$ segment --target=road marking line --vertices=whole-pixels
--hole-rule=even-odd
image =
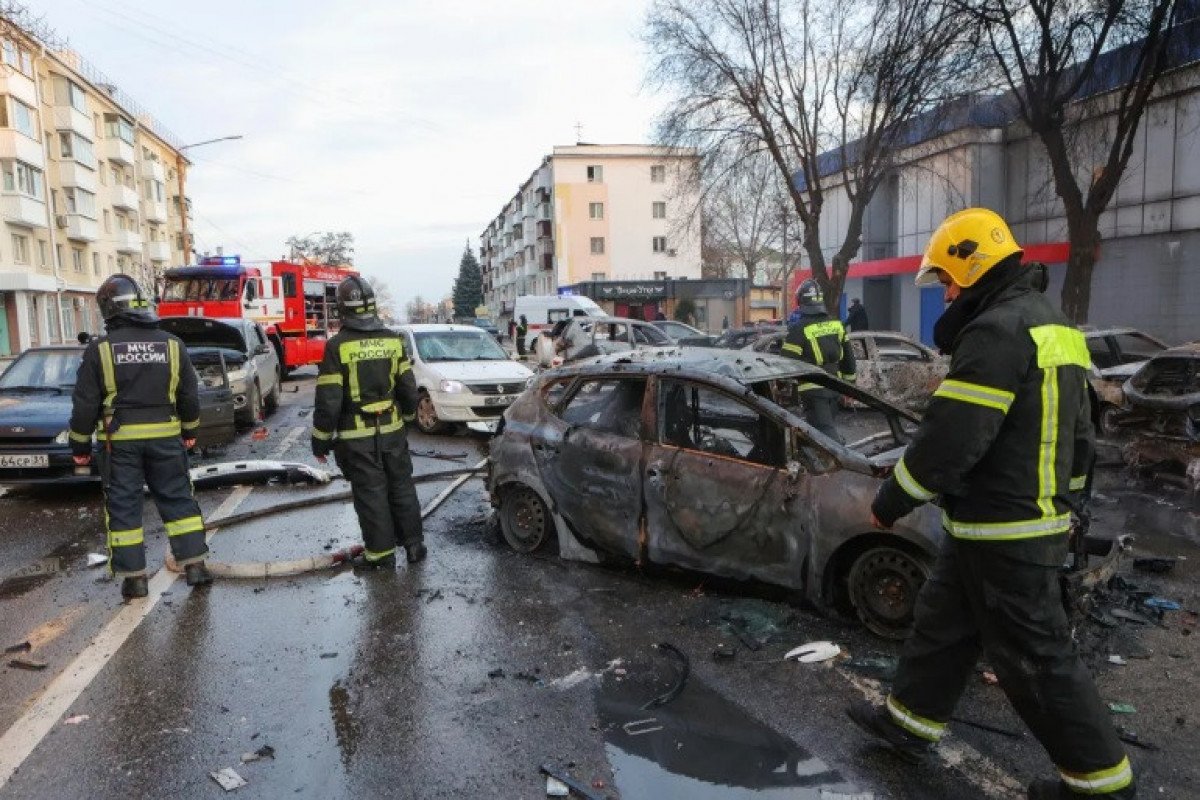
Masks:
[[[986,796],[1001,800],[1024,795],[1027,787],[986,756],[962,741],[943,739],[933,750],[934,756],[959,773],[967,780],[978,787]],[[886,698],[876,682],[838,669],[839,674],[869,702],[881,706]]]
[[[148,596],[142,601],[125,604],[69,665],[50,682],[38,698],[0,738],[0,790],[4,787],[25,760],[119,650],[179,576],[163,567],[150,579]],[[219,520],[234,513],[253,491],[253,487],[243,486],[235,489],[209,517]],[[280,444],[275,457],[281,456],[305,430],[302,425],[291,430]],[[209,539],[216,533],[215,529],[208,534]]]

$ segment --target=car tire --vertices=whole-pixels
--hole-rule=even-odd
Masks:
[[[263,408],[263,400],[257,381],[251,385],[246,405],[242,410],[237,423],[242,427],[252,427],[259,424],[264,419]]]
[[[919,591],[929,576],[929,566],[926,560],[910,552],[889,546],[875,546],[867,549],[855,559],[848,573],[848,586],[851,602],[859,619],[869,630],[884,638],[900,640],[911,634],[914,612]]]
[[[268,413],[273,413],[277,410],[280,400],[282,376],[277,368],[275,381],[272,389],[265,399],[265,408]]]
[[[499,509],[500,529],[505,542],[515,551],[521,553],[533,553],[543,549],[554,537],[555,530],[554,523],[549,510],[539,495],[528,486],[518,485],[507,489],[503,492]]]
[[[445,432],[448,426],[438,418],[436,410],[428,393],[423,391],[420,394],[415,416],[415,424],[422,433],[429,435],[435,435]]]
[[[1119,424],[1120,419],[1123,414],[1123,410],[1117,406],[1107,403],[1102,403],[1100,408],[1099,419],[1099,423],[1100,433],[1107,437],[1116,437],[1120,435],[1122,430]]]

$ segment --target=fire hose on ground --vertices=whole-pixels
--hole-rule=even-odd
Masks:
[[[322,555],[296,559],[253,562],[207,562],[208,569],[216,577],[226,579],[246,579],[284,577],[333,568],[346,562],[364,550],[360,544]],[[350,489],[335,492],[235,514],[205,522],[206,533],[270,516],[349,500],[353,497]],[[420,510],[422,519],[427,518],[459,488],[473,477],[482,474],[486,458],[471,467],[434,472],[413,476],[414,483],[430,483],[452,478],[456,479]],[[171,572],[183,572],[169,553],[165,564]]]

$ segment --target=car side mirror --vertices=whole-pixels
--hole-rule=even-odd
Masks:
[[[255,356],[256,355],[264,355],[268,354],[271,350],[270,346],[266,344],[261,344],[256,346],[253,352]]]

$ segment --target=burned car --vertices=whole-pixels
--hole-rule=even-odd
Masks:
[[[555,543],[563,557],[593,562],[659,565],[786,587],[821,608],[852,609],[866,626],[881,636],[901,638],[910,630],[915,601],[944,535],[936,507],[924,505],[885,534],[871,527],[870,506],[879,484],[898,461],[918,422],[914,416],[804,363],[783,357],[705,348],[613,355],[544,372],[507,412],[489,455],[489,489],[505,541],[518,552],[532,552]],[[853,398],[864,410],[840,413],[836,424],[849,445],[836,443],[805,423],[799,402],[801,387],[813,382]],[[1106,554],[1096,568],[1115,561],[1115,548],[1100,543],[1092,552]]]
[[[1129,410],[1123,388],[1126,381],[1150,359],[1167,349],[1167,345],[1154,337],[1132,328],[1111,328],[1101,329],[1084,327],[1083,331],[1092,361],[1092,367],[1089,379],[1099,403],[1098,418],[1100,432],[1107,436],[1117,436],[1123,433],[1123,421]]]
[[[892,332],[851,332],[847,337],[855,357],[857,368],[856,386],[877,395],[896,405],[913,410],[923,410],[949,369],[949,360],[930,348],[900,333]],[[759,339],[749,348],[756,352],[779,353],[786,334],[781,332]]]
[[[1200,344],[1190,344],[1164,351],[1147,362],[1126,383],[1123,390],[1129,409],[1119,417],[1119,425],[1134,436],[1125,449],[1126,460],[1136,466],[1161,466],[1181,468],[1193,488],[1200,488]]]

